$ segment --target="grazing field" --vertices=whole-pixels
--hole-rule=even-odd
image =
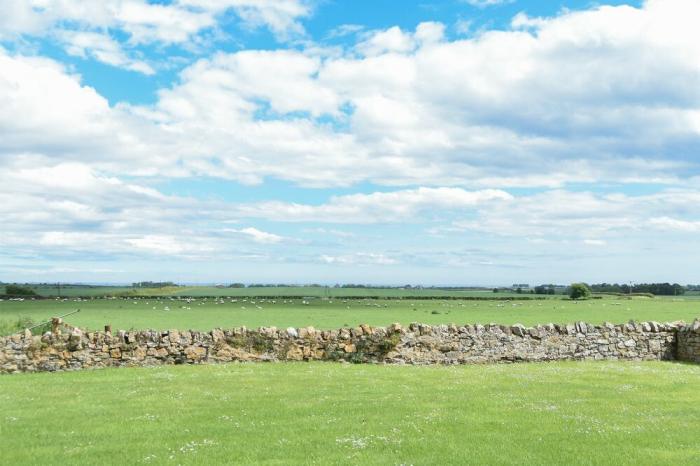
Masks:
[[[396,322],[406,324],[417,322],[432,324],[449,323],[489,323],[534,325],[540,323],[568,323],[582,320],[596,324],[606,322],[621,323],[633,319],[638,321],[653,320],[662,322],[680,320],[691,321],[700,315],[700,299],[645,298],[623,299],[608,298],[584,301],[553,299],[533,301],[491,301],[383,299],[377,300],[297,299],[264,299],[232,298],[180,300],[172,298],[156,299],[33,300],[17,301],[0,301],[0,322],[11,322],[23,317],[38,322],[79,309],[80,313],[67,317],[66,321],[74,325],[95,330],[109,323],[116,329],[183,329],[208,330],[215,328],[275,326],[281,328],[311,326],[321,329],[355,326],[364,323],[374,326],[384,326]]]
[[[35,291],[38,295],[48,297],[93,297],[116,296],[182,296],[203,297],[207,296],[236,297],[272,297],[276,296],[299,297],[401,297],[513,297],[534,296],[536,295],[520,294],[508,291],[502,291],[495,293],[489,289],[459,290],[383,288],[340,288],[321,286],[275,286],[235,288],[208,286],[176,286],[157,288],[135,288],[124,286],[61,285],[30,285],[26,287]]]
[[[700,366],[669,363],[580,363],[439,367],[349,365],[326,363],[202,366],[183,366],[0,376],[0,449],[5,464],[75,464],[553,464],[697,464],[700,457]]]

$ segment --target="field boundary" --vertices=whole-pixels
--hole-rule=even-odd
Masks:
[[[319,331],[312,327],[279,329],[273,327],[250,330],[243,327],[227,330],[217,329],[207,332],[171,330],[165,331],[121,331],[87,332],[54,322],[53,331],[34,337],[29,331],[0,339],[0,373],[53,371],[122,366],[147,366],[177,364],[219,363],[239,361],[340,361],[356,363],[433,364],[503,363],[570,360],[680,360],[700,363],[700,319],[689,325],[683,322],[665,323],[651,322],[593,325],[584,322],[562,325],[551,324],[528,327],[521,325],[429,325],[414,323],[404,329],[399,323],[386,327],[359,326],[354,328]]]

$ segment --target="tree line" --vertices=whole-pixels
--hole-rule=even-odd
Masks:
[[[677,283],[670,284],[672,283],[664,282],[666,283],[644,283],[628,285],[629,284],[616,284],[603,283],[588,285],[592,292],[615,293],[627,294],[634,293],[649,293],[662,296],[668,296],[683,295],[686,291],[687,288]]]
[[[146,281],[136,282],[132,284],[132,288],[158,288],[179,286],[173,282],[169,281],[160,282]]]

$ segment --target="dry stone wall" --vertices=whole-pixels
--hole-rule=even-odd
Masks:
[[[170,364],[222,363],[236,361],[304,361],[319,360],[401,364],[449,364],[526,362],[568,360],[683,360],[700,362],[700,320],[693,324],[646,322],[596,326],[582,322],[566,325],[551,324],[529,328],[521,325],[446,325],[432,326],[415,323],[406,328],[396,323],[388,327],[373,327],[362,325],[358,327],[319,331],[311,327],[282,329],[268,328],[249,330],[243,327],[227,330],[215,329],[210,332],[182,331],[84,332],[77,328],[64,333],[59,330],[35,337],[27,333],[0,338],[0,373],[70,370],[120,366],[146,366]]]
[[[677,352],[677,356],[679,360],[700,363],[700,320],[696,320],[693,324],[680,329],[678,333]]]

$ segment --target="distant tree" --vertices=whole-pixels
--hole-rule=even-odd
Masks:
[[[570,285],[569,295],[571,299],[583,299],[589,297],[591,294],[591,292],[587,285],[583,283],[574,283]]]
[[[229,288],[245,288],[245,284],[241,283],[233,283],[229,285]]]
[[[491,291],[494,293],[498,293],[499,291],[499,289],[497,288],[495,288]]]
[[[667,283],[641,283],[631,286],[627,284],[612,284],[604,283],[591,285],[590,289],[595,292],[606,292],[626,294],[637,293],[650,293],[656,295],[681,295],[691,288],[688,288],[676,283],[673,284]]]
[[[30,288],[17,285],[6,285],[5,290],[5,294],[13,296],[37,296],[36,292]]]
[[[556,294],[555,286],[551,285],[540,285],[534,287],[534,294],[552,295]]]
[[[156,288],[171,287],[178,286],[173,282],[168,281],[162,282],[145,281],[141,282],[137,282],[132,284],[132,288]]]
[[[519,286],[516,290],[517,295],[518,294],[522,294],[523,293],[523,289],[520,287]]]

